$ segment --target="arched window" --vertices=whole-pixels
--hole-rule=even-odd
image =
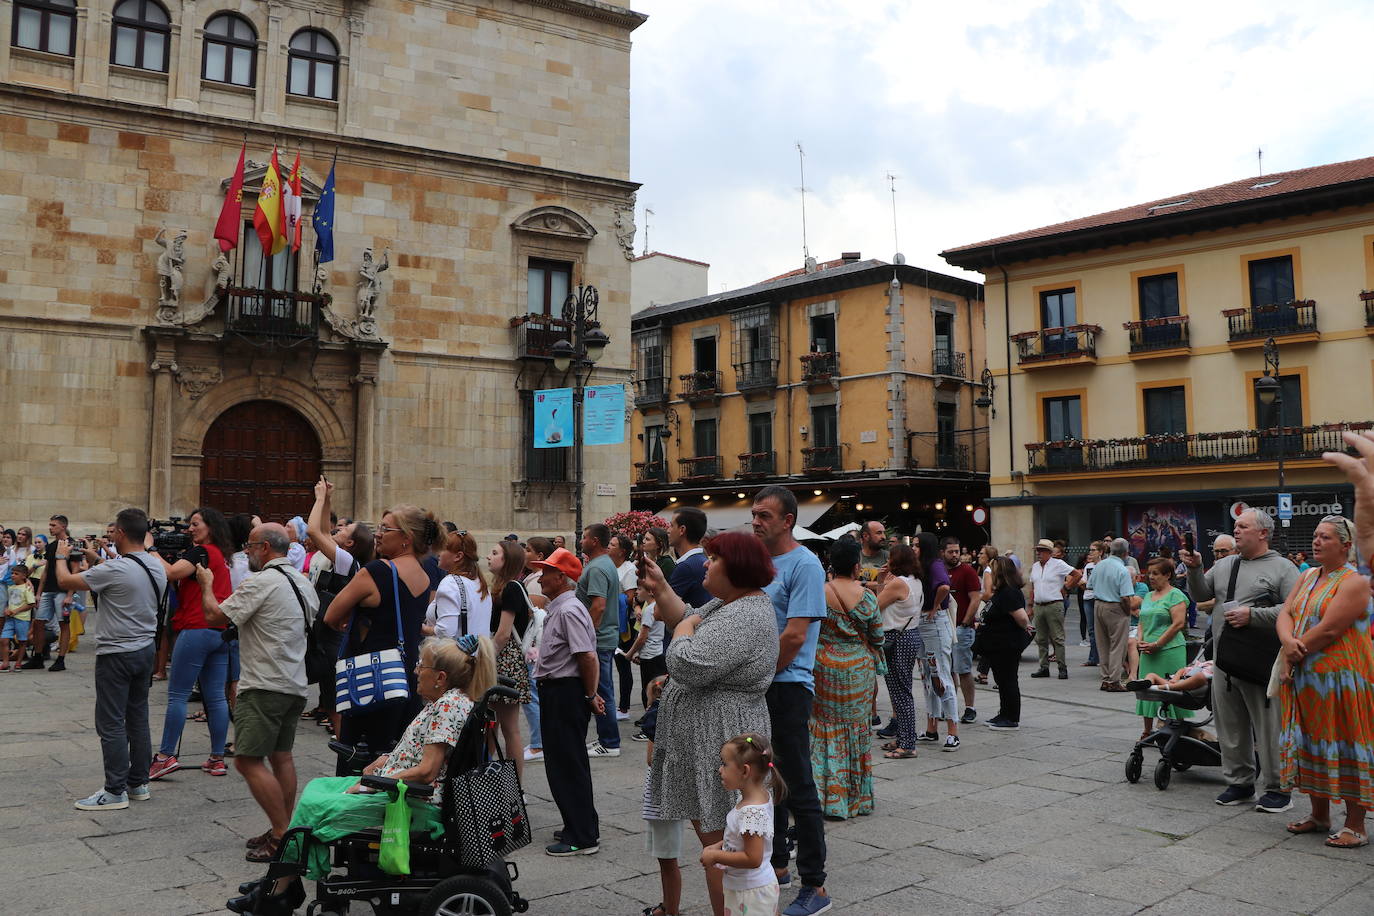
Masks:
[[[257,42],[255,29],[245,18],[229,13],[222,13],[214,16],[207,22],[204,31],[203,79],[247,87],[255,87]]]
[[[76,10],[75,0],[16,0],[13,15],[12,46],[67,56],[75,56]]]
[[[293,36],[289,45],[289,73],[287,90],[289,94],[331,100],[337,99],[337,76],[339,64],[339,54],[338,47],[330,36],[321,31],[313,29],[302,29]]]
[[[168,47],[170,35],[170,21],[167,11],[155,0],[120,0],[113,9],[112,63],[121,66],[163,72],[167,71]]]

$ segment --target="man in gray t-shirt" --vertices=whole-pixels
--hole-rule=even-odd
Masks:
[[[95,676],[96,701],[95,722],[104,760],[105,788],[75,803],[77,810],[127,809],[129,801],[149,799],[148,778],[151,756],[148,704],[148,693],[155,655],[154,640],[159,602],[168,585],[162,564],[145,553],[144,546],[148,533],[148,518],[142,510],[130,508],[119,512],[114,525],[114,543],[119,557],[102,561],[93,549],[86,552],[87,559],[98,564],[81,574],[69,570],[70,543],[59,543],[57,571],[59,587],[66,591],[89,590],[98,596],[98,605],[91,614],[96,645]]]

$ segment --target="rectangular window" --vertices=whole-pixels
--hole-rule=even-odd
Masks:
[[[1081,400],[1079,396],[1045,398],[1043,403],[1045,436],[1050,443],[1082,438]],[[1046,449],[1046,463],[1049,468],[1079,467],[1083,464],[1082,448],[1067,446],[1057,446]]]
[[[15,8],[16,20],[14,43],[20,47],[32,49],[42,49],[41,34],[42,15],[41,11],[22,6]]]
[[[815,448],[834,448],[838,445],[837,408],[834,404],[811,407],[812,421],[812,441]]]
[[[229,81],[234,85],[249,86],[254,84],[251,68],[253,57],[252,51],[246,48],[235,47],[230,49],[231,72]]]
[[[934,342],[937,352],[946,354],[952,352],[954,344],[953,316],[942,312],[937,312],[934,321]]]
[[[749,452],[755,454],[764,454],[773,451],[773,430],[772,413],[762,412],[748,415]]]
[[[948,403],[936,403],[937,432],[937,466],[944,468],[959,468],[963,465],[959,460],[957,434],[957,405]]]
[[[1140,312],[1140,319],[1145,320],[1169,317],[1177,317],[1180,313],[1178,281],[1177,272],[1138,278],[1138,285]]]
[[[114,63],[121,66],[135,67],[137,62],[137,39],[138,33],[131,27],[116,25],[114,31],[115,50]]]
[[[1041,328],[1065,328],[1077,324],[1076,297],[1076,290],[1071,288],[1040,293]],[[1074,352],[1077,348],[1077,335],[1063,332],[1043,336],[1044,350],[1046,354]]]
[[[559,482],[567,480],[571,448],[534,448],[534,414],[533,391],[521,391],[521,395],[524,453],[524,480],[532,482]]]
[[[699,418],[694,421],[693,428],[694,457],[706,457],[718,455],[718,440],[717,436],[718,422],[715,418]]]
[[[713,372],[717,370],[717,339],[712,336],[697,339],[693,341],[694,362],[694,370],[700,372]]]
[[[1185,389],[1182,385],[1144,390],[1145,433],[1150,436],[1181,436],[1187,434],[1187,417]],[[1185,460],[1188,455],[1188,442],[1151,442],[1147,444],[1147,455],[1153,461],[1161,463]]]
[[[261,242],[251,221],[245,221],[243,232],[243,255],[241,259],[241,287],[248,289],[264,289],[293,292],[297,291],[297,272],[299,252],[292,252],[289,245],[268,259],[268,263],[265,267]]]
[[[1248,263],[1251,303],[1254,307],[1292,302],[1295,298],[1292,257],[1286,255],[1281,257],[1253,260]]]
[[[666,426],[645,426],[644,436],[645,446],[645,461],[652,464],[656,464],[662,467],[665,460],[665,454]]]
[[[637,398],[650,401],[660,400],[665,395],[668,375],[668,366],[662,329],[655,329],[635,334],[633,338],[634,346],[634,363]]]
[[[810,317],[810,335],[811,341],[810,352],[821,353],[828,353],[835,352],[836,347],[835,316],[832,312],[828,314],[817,315]]]
[[[572,265],[569,263],[531,258],[528,265],[528,288],[527,293],[529,313],[559,317],[562,313],[562,308],[571,288]]]

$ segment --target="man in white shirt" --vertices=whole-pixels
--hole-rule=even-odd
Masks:
[[[1064,624],[1064,595],[1077,586],[1082,577],[1082,572],[1075,569],[1063,560],[1053,556],[1055,546],[1052,540],[1042,538],[1035,547],[1036,561],[1031,568],[1029,579],[1033,609],[1033,622],[1039,657],[1039,669],[1030,676],[1036,678],[1049,678],[1049,659],[1051,647],[1059,669],[1059,679],[1068,679]]]

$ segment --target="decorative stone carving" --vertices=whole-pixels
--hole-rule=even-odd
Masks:
[[[189,366],[178,375],[178,381],[184,395],[193,401],[198,400],[223,379],[223,375],[219,367],[207,366]]]
[[[597,230],[583,217],[568,208],[556,206],[544,206],[528,211],[513,222],[511,227],[513,231],[584,241],[589,241],[597,234]]]
[[[380,274],[389,269],[389,249],[384,251],[380,263],[374,262],[373,248],[365,248],[362,257],[362,264],[359,271],[359,282],[357,296],[357,325],[362,336],[369,338],[376,338],[375,308],[381,293]]]
[[[632,207],[623,207],[615,210],[615,230],[617,241],[626,260],[634,260],[634,250],[633,245],[637,230],[634,219],[634,212]]]
[[[154,240],[163,249],[156,260],[156,269],[159,276],[159,306],[157,316],[160,321],[167,324],[173,323],[180,305],[180,300],[184,279],[183,269],[185,261],[184,248],[188,230],[182,229],[176,230],[170,242],[166,238],[166,227],[162,226]]]

